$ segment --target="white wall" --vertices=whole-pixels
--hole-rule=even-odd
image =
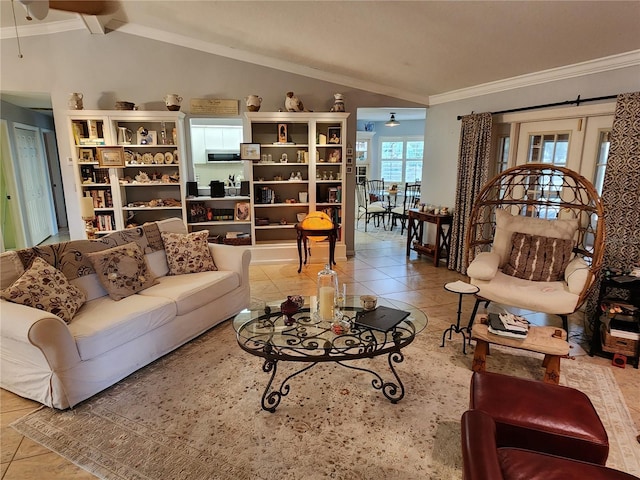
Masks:
[[[632,67],[529,87],[516,89],[497,94],[486,95],[470,99],[433,106],[428,109],[425,138],[425,156],[422,194],[426,203],[453,206],[455,201],[455,188],[457,176],[457,163],[459,143],[460,125],[457,116],[471,113],[492,112],[515,108],[573,100],[579,95],[583,98],[607,96],[640,90],[640,67]]]

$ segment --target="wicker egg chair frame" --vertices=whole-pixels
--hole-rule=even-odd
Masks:
[[[499,208],[505,209],[514,215],[548,218],[546,212],[554,212],[556,217],[562,219],[578,219],[579,226],[575,237],[574,254],[582,256],[590,266],[590,277],[579,295],[576,310],[585,302],[596,282],[594,281],[602,266],[604,250],[604,211],[601,199],[591,182],[576,172],[564,167],[538,163],[512,167],[494,177],[481,190],[471,212],[466,239],[466,265],[468,266],[479,252],[489,251],[492,244],[496,226],[495,211]]]

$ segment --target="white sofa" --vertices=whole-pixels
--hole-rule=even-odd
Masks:
[[[69,281],[87,294],[87,299],[68,325],[59,317],[45,311],[0,299],[0,386],[19,395],[59,409],[69,408],[105,389],[125,377],[248,307],[250,300],[248,271],[251,255],[248,248],[219,244],[208,244],[218,270],[172,276],[167,274],[169,270],[164,249],[145,253],[148,266],[157,279],[156,285],[118,301],[112,300],[100,284],[94,272]],[[5,252],[0,257],[0,288],[7,288],[22,274],[21,265],[15,252]],[[160,231],[186,233],[183,222],[179,218],[156,222]]]

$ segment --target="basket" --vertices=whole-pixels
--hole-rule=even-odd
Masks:
[[[638,346],[638,340],[612,336],[607,329],[605,325],[601,325],[601,346],[602,350],[611,353],[617,353],[629,356],[635,356]]]
[[[229,245],[233,245],[237,246],[244,245],[251,245],[251,237],[243,237],[241,238],[224,238],[223,243]]]

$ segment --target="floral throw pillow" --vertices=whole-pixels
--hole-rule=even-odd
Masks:
[[[117,301],[143,290],[155,284],[155,280],[148,267],[143,252],[135,242],[88,254],[89,259],[95,270],[102,285],[108,293],[110,298]]]
[[[182,234],[167,232],[161,232],[161,234],[169,267],[169,275],[177,275],[217,270],[216,266],[208,246],[208,238],[209,232],[205,230],[198,232],[194,232],[187,234]]]
[[[10,286],[1,292],[1,297],[8,301],[43,310],[58,316],[68,324],[86,300],[86,295],[82,290],[69,283],[65,275],[40,257],[36,257],[29,268]]]

